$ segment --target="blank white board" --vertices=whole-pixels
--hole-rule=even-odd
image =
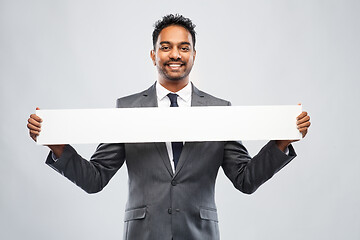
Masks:
[[[69,144],[92,143],[116,143],[153,142],[194,141],[219,141],[242,140],[300,139],[301,135],[296,126],[296,117],[302,112],[302,105],[285,105],[283,106],[224,106],[206,107],[150,108],[130,108],[96,109],[36,110],[36,114],[43,120],[40,134],[37,139],[37,144]]]

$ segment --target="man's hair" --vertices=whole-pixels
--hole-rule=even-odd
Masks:
[[[165,28],[172,25],[176,25],[184,27],[185,29],[189,31],[192,37],[193,44],[193,48],[195,49],[195,45],[196,39],[195,37],[196,33],[194,29],[195,29],[196,25],[192,23],[190,19],[183,16],[179,14],[167,14],[169,15],[165,15],[162,19],[157,21],[154,25],[154,30],[152,34],[153,42],[153,47],[155,51],[155,46],[158,39],[158,37],[161,31]]]

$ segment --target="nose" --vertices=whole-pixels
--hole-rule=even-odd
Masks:
[[[181,57],[179,49],[174,47],[173,49],[172,47],[169,57],[172,59],[176,59],[174,60],[178,59],[181,59]]]

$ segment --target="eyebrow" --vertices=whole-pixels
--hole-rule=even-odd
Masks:
[[[189,42],[183,41],[185,42],[181,42],[180,45],[191,45],[190,42]],[[160,45],[165,44],[172,44],[168,41],[164,41],[160,42]]]

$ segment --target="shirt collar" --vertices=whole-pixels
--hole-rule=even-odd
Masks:
[[[180,98],[186,102],[192,101],[191,100],[192,89],[191,85],[192,85],[190,82],[183,88],[177,92],[172,92],[167,89],[164,87],[157,81],[156,84],[156,92],[158,100],[161,100],[166,97],[168,93],[176,93]]]

